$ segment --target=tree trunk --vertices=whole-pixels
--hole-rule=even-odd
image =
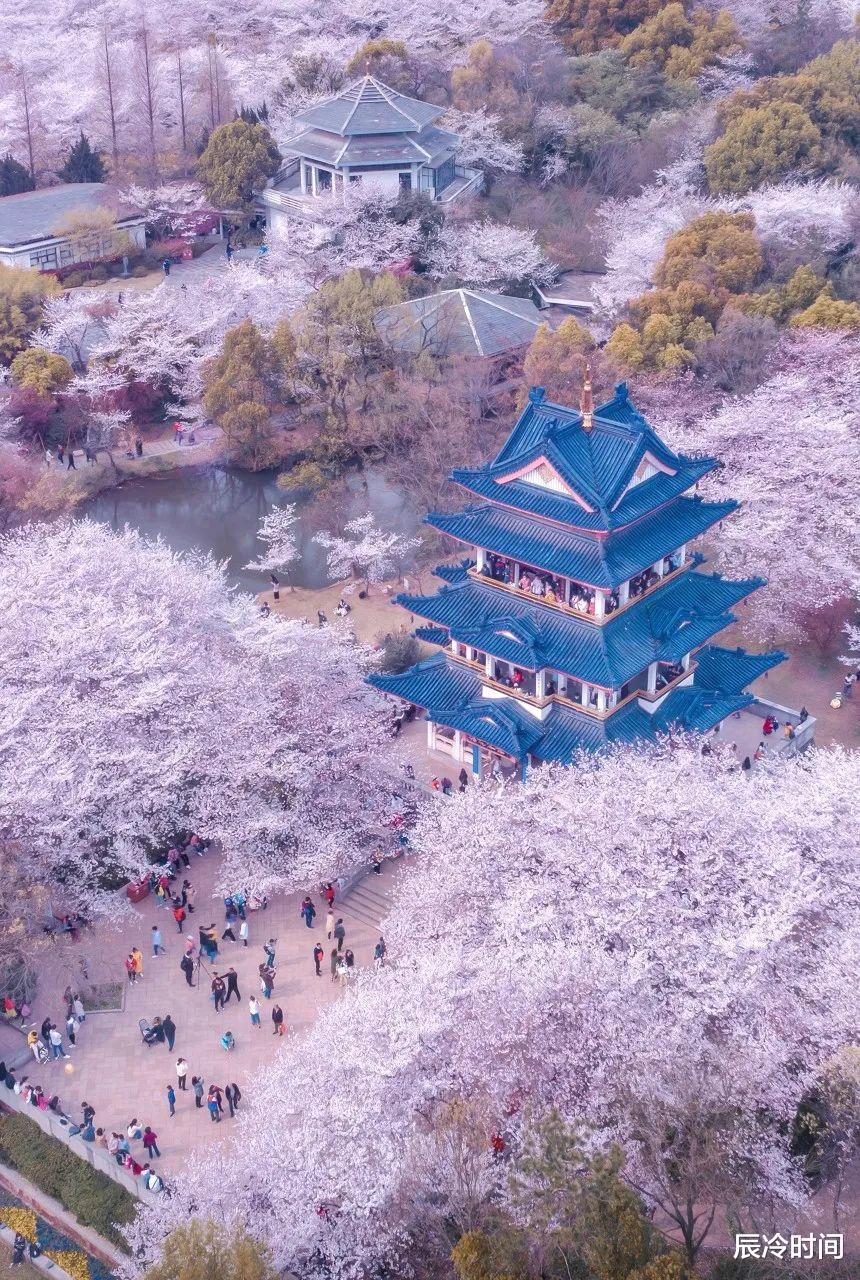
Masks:
[[[149,139],[152,177],[157,179],[158,173],[155,132],[154,92],[152,74],[151,56],[147,29],[144,23],[140,31],[141,68],[143,79],[144,108],[146,116]]]
[[[32,132],[26,74],[23,65],[20,66],[20,73],[26,134],[30,175],[35,183],[34,154]]]
[[[184,99],[184,83],[181,53],[181,47],[177,44],[176,51],[180,117],[182,154],[183,160],[183,174],[187,176],[187,138],[186,119]]]
[[[103,42],[107,95],[112,143],[112,152],[114,176],[116,176],[119,167],[118,150],[118,143],[113,84],[113,78],[107,24],[103,29]]]

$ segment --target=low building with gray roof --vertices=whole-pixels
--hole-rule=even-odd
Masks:
[[[106,183],[69,183],[0,198],[0,264],[49,271],[72,265],[76,262],[96,261],[109,256],[114,245],[119,245],[118,235],[124,233],[137,248],[145,249],[145,217],[137,210],[124,204],[116,188]],[[90,213],[106,209],[115,220],[115,230],[94,228],[91,236],[75,236],[74,244],[62,228],[78,213]]]
[[[393,349],[415,355],[427,351],[436,356],[464,355],[494,358],[519,350],[530,344],[541,324],[547,322],[530,299],[508,296],[482,289],[459,288],[435,293],[381,309],[375,315],[375,325],[383,341]]]

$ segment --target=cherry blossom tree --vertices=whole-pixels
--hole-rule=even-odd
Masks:
[[[45,299],[42,324],[32,335],[31,344],[62,355],[67,358],[76,372],[83,373],[89,351],[104,335],[104,324],[117,312],[117,303],[108,290],[78,290]]]
[[[327,551],[327,568],[330,579],[337,580],[349,576],[358,581],[363,581],[368,591],[371,582],[383,582],[422,544],[420,538],[406,538],[394,532],[386,532],[378,527],[372,513],[350,520],[344,527],[344,537],[323,532],[313,539]]]
[[[499,117],[483,108],[467,111],[450,108],[441,122],[442,126],[454,132],[459,138],[458,161],[463,164],[501,173],[515,173],[522,170],[524,163],[524,152],[522,144],[508,140],[502,136]]]
[[[360,971],[353,991],[326,1012],[291,1052],[278,1057],[257,1083],[239,1144],[192,1163],[177,1182],[173,1201],[139,1222],[134,1242],[156,1251],[166,1229],[190,1210],[240,1221],[252,1212],[279,1265],[294,1268],[316,1251],[324,1273],[350,1280],[414,1256],[416,1223],[442,1222],[455,1207],[453,1178],[427,1151],[435,1122],[457,1100],[478,1099],[490,1125],[502,1130],[515,1156],[523,1130],[551,1108],[586,1132],[592,1148],[618,1141],[626,1152],[625,1176],[653,1211],[655,1223],[696,1255],[716,1208],[784,1228],[808,1204],[808,1189],[789,1140],[797,1107],[834,1053],[853,1035],[860,1009],[853,973],[858,954],[860,899],[856,854],[860,823],[853,800],[860,777],[858,756],[837,750],[774,763],[748,779],[718,751],[703,757],[696,746],[678,743],[649,751],[628,750],[569,769],[540,769],[522,786],[485,785],[422,811],[385,931],[389,962],[381,972]],[[504,1164],[498,1164],[489,1193],[506,1196]]]
[[[860,393],[860,339],[855,333],[811,330],[782,340],[773,363],[773,374],[747,397],[728,397],[709,408],[700,402],[695,382],[685,378],[643,390],[641,405],[678,448],[704,451],[721,459],[725,466],[702,483],[703,494],[738,497],[742,509],[725,521],[712,546],[719,568],[736,576],[766,576],[769,586],[753,595],[741,613],[751,633],[768,640],[802,635],[807,611],[826,608],[849,594],[860,577],[860,529],[855,514],[860,503],[860,440],[856,428],[856,407]]]
[[[258,540],[265,544],[265,549],[256,560],[249,563],[244,567],[265,572],[273,572],[286,569],[297,558],[298,550],[294,528],[298,521],[294,503],[280,507],[276,507],[261,519],[257,534]]]
[[[367,655],[335,628],[321,633],[298,622],[261,618],[252,598],[227,591],[224,567],[201,555],[179,556],[161,542],[149,543],[128,529],[118,535],[91,521],[26,527],[4,536],[0,561],[0,603],[4,616],[4,643],[0,657],[0,729],[3,741],[4,782],[0,792],[0,834],[19,843],[21,875],[59,883],[68,899],[98,907],[103,883],[140,874],[150,852],[169,843],[180,829],[197,829],[222,842],[221,888],[292,889],[338,874],[363,858],[390,797],[362,762],[379,742],[388,714],[361,679]]]
[[[436,278],[454,278],[464,283],[480,285],[517,281],[526,281],[536,284],[548,283],[554,278],[555,268],[547,259],[537,240],[536,233],[528,229],[493,222],[489,220],[461,223],[450,217],[442,226],[428,247],[426,262],[428,272]]]

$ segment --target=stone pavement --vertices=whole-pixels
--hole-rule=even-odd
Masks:
[[[318,914],[310,931],[297,914],[303,893],[273,900],[267,910],[249,913],[250,937],[247,949],[239,942],[221,941],[217,969],[221,973],[231,964],[237,969],[241,1001],[216,1014],[209,993],[210,973],[200,970],[201,985],[189,988],[179,967],[185,935],[212,921],[223,931],[223,901],[212,897],[217,855],[194,858],[187,875],[197,891],[196,910],[180,936],[169,908],[159,908],[153,895],[118,917],[115,927],[102,926],[76,944],[61,940],[56,945],[87,956],[91,979],[123,981],[124,1009],[89,1014],[69,1052],[69,1060],[24,1066],[20,1071],[61,1097],[65,1111],[77,1120],[83,1099],[96,1108],[96,1126],[124,1131],[133,1116],[156,1129],[162,1157],[154,1163],[168,1178],[192,1148],[218,1140],[233,1127],[225,1104],[225,1123],[214,1125],[205,1110],[195,1109],[190,1077],[202,1074],[206,1084],[236,1082],[246,1097],[253,1074],[307,1028],[321,1011],[342,995],[341,984],[331,982],[327,955],[331,947],[324,933],[326,906],[318,891],[311,892]],[[334,910],[345,919],[347,947],[352,947],[359,967],[369,966],[400,864],[387,862],[381,874],[365,876]],[[69,963],[54,965],[53,974],[41,987],[32,1012],[37,1027],[48,1014],[61,1026],[65,1017],[61,994],[70,971]],[[165,1016],[169,1011],[178,1029],[173,1053],[163,1044],[143,1045],[137,1019]],[[270,937],[277,938],[276,980],[272,1002],[263,998],[256,969],[263,958],[262,943]],[[189,1062],[188,1092],[177,1091],[176,1116],[169,1118],[165,1088],[176,1084],[175,1063],[180,1053]],[[133,987],[127,983],[122,961],[136,943],[144,954],[143,979]],[[272,1035],[271,1008],[276,1001],[282,1006],[288,1031],[283,1040]],[[150,939],[152,923],[159,925],[168,954],[152,959]],[[247,1001],[252,992],[261,1001],[262,1029],[251,1026]],[[318,939],[327,951],[322,977],[316,978],[311,950]],[[219,1046],[220,1034],[230,1028],[236,1039],[236,1049],[228,1054]],[[146,1158],[140,1143],[134,1143],[139,1160]]]

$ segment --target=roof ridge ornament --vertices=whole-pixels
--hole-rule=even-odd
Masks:
[[[541,386],[532,386],[529,390],[528,397],[530,404],[537,405],[543,403],[546,398],[546,389]]]
[[[580,399],[580,409],[582,416],[582,426],[584,431],[589,432],[593,429],[594,402],[591,378],[591,369],[590,362],[586,362],[585,369],[585,377]]]

